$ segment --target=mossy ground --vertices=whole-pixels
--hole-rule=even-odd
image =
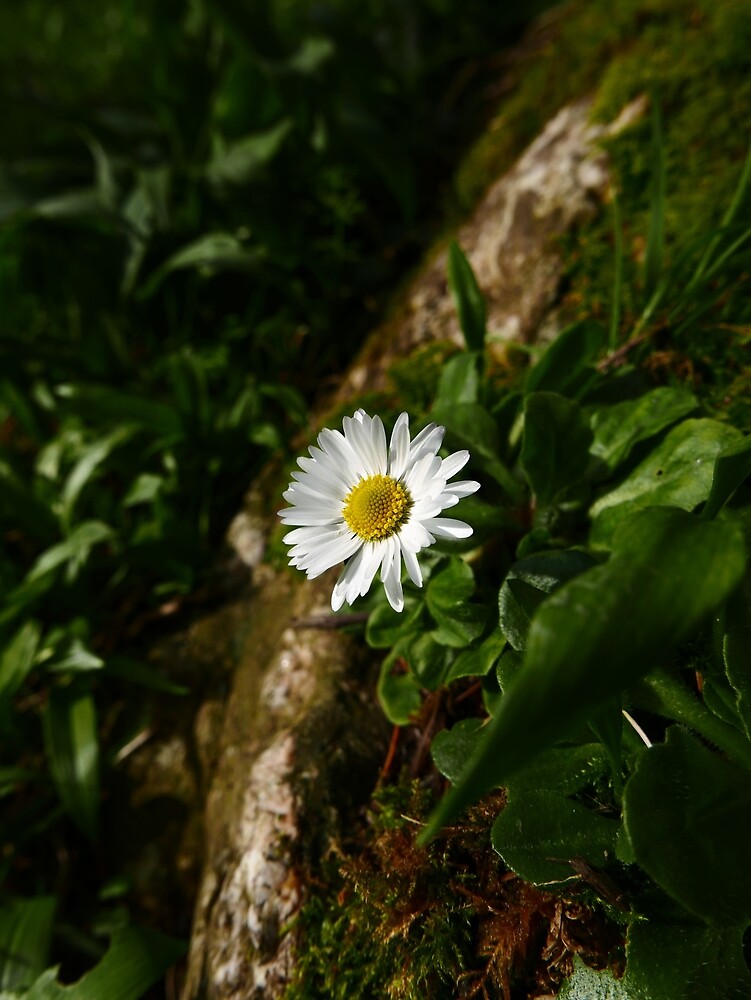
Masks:
[[[613,121],[627,103],[642,94],[661,109],[665,196],[659,207],[664,233],[662,273],[675,279],[670,293],[646,323],[641,320],[649,291],[645,278],[647,235],[656,210],[653,190],[656,162],[652,112],[608,143],[624,236],[618,344],[627,344],[638,327],[640,338],[618,363],[638,366],[657,383],[689,383],[713,414],[751,429],[750,370],[745,357],[751,330],[748,254],[734,253],[694,297],[685,294],[685,279],[720,226],[744,168],[751,117],[751,7],[743,0],[579,0],[551,11],[508,70],[498,115],[456,175],[447,218],[456,221],[474,206],[484,189],[509,166],[550,117],[568,101],[591,94],[595,118]],[[587,910],[582,924],[595,936],[586,945],[571,932],[554,963],[544,935],[568,904],[510,878],[488,846],[488,827],[499,803],[477,809],[462,828],[449,830],[426,852],[414,847],[413,830],[429,810],[431,796],[422,784],[406,780],[379,790],[352,842],[329,856],[297,924],[299,969],[285,999],[474,996],[528,998],[555,991],[577,950],[602,963],[607,948],[618,962],[618,935],[596,906]],[[614,212],[607,208],[564,241],[565,271],[562,293],[564,318],[592,317],[608,323],[612,313],[616,258]],[[427,407],[443,359],[440,346],[396,366],[392,373],[396,391],[420,409]]]

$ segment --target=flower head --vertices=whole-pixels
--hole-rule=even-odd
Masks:
[[[343,420],[343,432],[325,429],[318,436],[318,446],[309,447],[310,456],[297,459],[301,470],[292,473],[293,481],[283,496],[291,506],[278,513],[285,524],[297,526],[283,538],[290,546],[290,564],[304,571],[311,580],[342,561],[347,562],[333,590],[331,604],[335,611],[367,593],[379,568],[388,601],[397,612],[404,606],[401,578],[402,559],[412,583],[422,587],[422,575],[416,554],[440,537],[455,539],[470,537],[473,529],[463,521],[438,516],[480,487],[476,481],[447,482],[468,462],[469,451],[458,451],[443,460],[438,454],[445,428],[430,424],[410,441],[408,414],[402,413],[396,421],[389,446],[381,419],[359,411]]]

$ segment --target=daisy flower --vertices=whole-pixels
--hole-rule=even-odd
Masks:
[[[443,460],[437,453],[446,429],[431,423],[410,441],[408,413],[399,415],[388,446],[381,418],[368,416],[362,409],[343,420],[343,433],[326,428],[319,434],[317,445],[309,448],[310,456],[297,459],[301,470],[292,473],[293,481],[283,496],[291,506],[278,513],[285,524],[297,526],[283,538],[290,546],[290,564],[306,572],[311,580],[344,560],[345,566],[332,592],[331,604],[334,611],[367,593],[379,568],[387,599],[398,613],[404,608],[401,574],[402,559],[410,579],[420,588],[423,578],[416,554],[440,537],[454,539],[470,537],[473,529],[463,521],[439,516],[443,511],[480,488],[475,481],[448,482],[469,460],[469,451],[458,451]]]

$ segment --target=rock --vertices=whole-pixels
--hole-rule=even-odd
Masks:
[[[257,483],[230,530],[228,540],[251,575],[250,587],[235,602],[193,627],[189,646],[212,675],[213,642],[231,649],[231,665],[205,691],[182,750],[169,733],[136,752],[156,788],[185,786],[194,810],[203,806],[204,848],[183,1000],[251,1000],[278,997],[291,976],[294,936],[288,929],[305,896],[305,858],[320,856],[355,807],[369,796],[386,751],[388,728],[373,692],[374,660],[358,644],[331,625],[329,599],[335,571],[312,583],[261,561],[278,502],[268,491],[279,472],[273,469],[260,487]],[[587,100],[562,109],[512,168],[490,188],[471,220],[457,234],[487,299],[490,348],[511,339],[532,340],[541,328],[555,332],[555,308],[562,268],[557,238],[593,213],[609,189],[607,158],[597,143],[609,129],[589,123]],[[338,404],[386,387],[388,366],[431,341],[462,341],[446,281],[446,252],[441,250],[414,280],[393,318],[370,338],[336,393]],[[636,104],[612,128],[620,128],[641,110]],[[192,773],[181,778],[175,760]],[[171,640],[170,648],[179,650],[180,638]]]

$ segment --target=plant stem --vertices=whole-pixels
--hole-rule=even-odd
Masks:
[[[664,669],[658,669],[644,679],[640,690],[648,695],[644,701],[644,707],[691,728],[721,750],[740,763],[751,768],[751,743],[735,728],[719,719],[705,707],[699,699],[676,677]]]

